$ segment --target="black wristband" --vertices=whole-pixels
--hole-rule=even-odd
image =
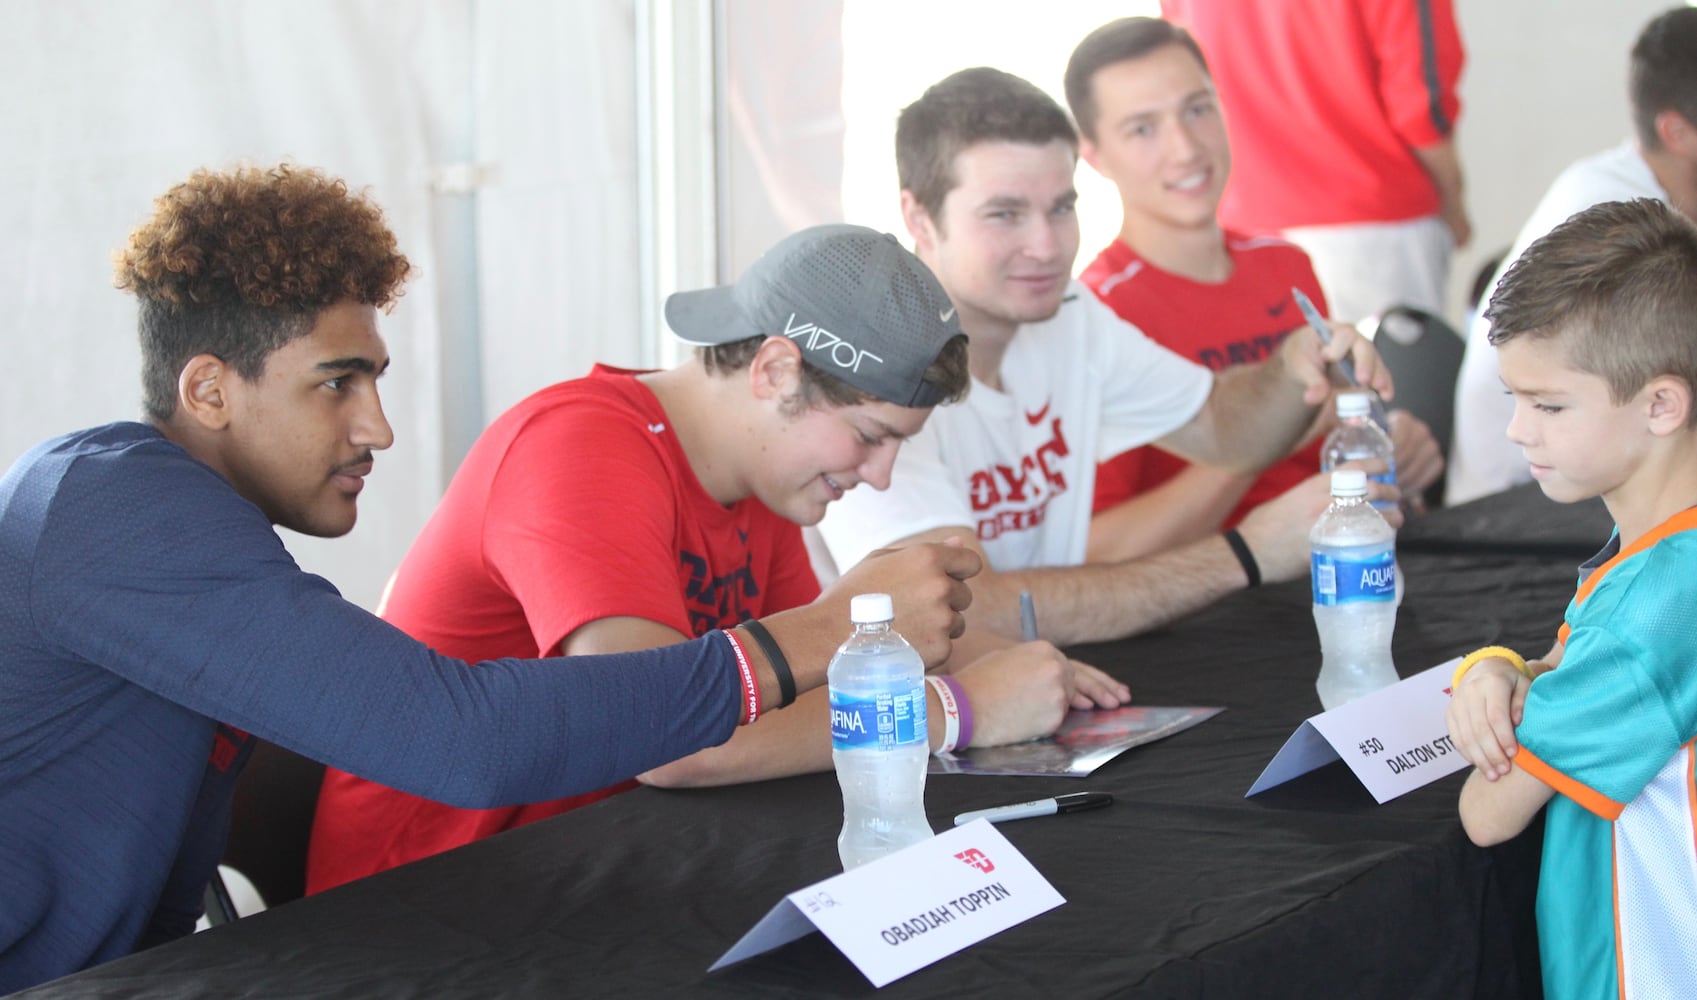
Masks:
[[[765,654],[778,682],[780,697],[779,709],[792,704],[796,697],[796,686],[791,669],[780,647],[763,624],[756,619],[751,618],[740,624],[756,641]]]
[[[1235,529],[1224,531],[1223,536],[1239,562],[1247,578],[1247,586],[1251,588],[1258,586],[1261,582],[1261,573],[1255,557],[1240,533]]]

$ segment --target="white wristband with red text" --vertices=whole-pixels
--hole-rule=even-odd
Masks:
[[[945,734],[941,745],[935,753],[950,753],[956,748],[960,732],[960,711],[952,687],[940,676],[927,676],[926,681],[937,696],[942,707],[945,725]]]

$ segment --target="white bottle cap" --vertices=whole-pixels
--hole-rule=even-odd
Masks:
[[[1358,497],[1366,495],[1366,473],[1358,469],[1334,470],[1331,475],[1331,494],[1335,497]]]
[[[1343,392],[1337,394],[1335,398],[1336,413],[1341,418],[1367,416],[1370,412],[1371,406],[1368,394],[1364,392]]]
[[[893,602],[890,595],[881,593],[855,595],[851,600],[850,612],[851,620],[855,624],[888,622],[893,620]]]

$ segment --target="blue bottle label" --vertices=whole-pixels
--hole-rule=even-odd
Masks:
[[[1383,457],[1387,465],[1387,472],[1369,475],[1369,480],[1393,487],[1397,485],[1396,466],[1394,455],[1377,456],[1370,453],[1343,455],[1340,460],[1345,461],[1360,458]],[[1332,472],[1337,463],[1333,455],[1327,454],[1322,456],[1321,472]],[[1381,511],[1397,508],[1397,502],[1373,501],[1372,506]]]
[[[1359,560],[1340,558],[1321,552],[1313,553],[1311,559],[1311,576],[1313,603],[1323,607],[1363,601],[1393,602],[1395,598],[1395,565],[1394,552],[1386,549]]]
[[[1394,458],[1387,458],[1388,472],[1369,476],[1370,480],[1392,487],[1396,486],[1397,482]],[[1382,510],[1394,509],[1398,506],[1396,502],[1384,501],[1374,501],[1372,505],[1377,509]]]
[[[883,694],[867,698],[855,698],[843,695],[834,689],[830,691],[831,731],[833,748],[839,750],[894,748],[906,746],[918,741],[929,743],[925,687],[922,682],[901,694]]]

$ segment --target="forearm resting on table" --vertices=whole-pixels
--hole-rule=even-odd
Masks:
[[[832,766],[828,690],[820,685],[799,695],[793,705],[777,710],[779,691],[768,667],[761,702],[769,707],[753,725],[740,726],[726,743],[690,755],[637,776],[642,783],[671,788],[733,784],[825,770]],[[595,620],[577,629],[559,645],[563,655],[583,655],[653,648],[684,641],[680,632],[656,622],[631,616]],[[927,685],[927,702],[930,748],[941,747],[945,724],[941,703]],[[807,656],[819,655],[814,670],[821,680],[839,638],[824,652],[810,651]],[[739,637],[751,657],[758,655],[757,644],[739,630]]]
[[[799,696],[791,706],[762,715],[754,725],[739,727],[728,742],[696,753],[638,776],[642,783],[665,788],[705,787],[750,782],[832,769],[828,688],[820,687]],[[942,706],[930,685],[926,685],[929,748],[933,751],[941,747],[946,727]]]
[[[1010,639],[1021,637],[1019,594],[1023,589],[1032,592],[1041,637],[1059,646],[1116,639],[1152,628],[1188,613],[1248,584],[1243,569],[1223,537],[1215,536],[1149,557],[1115,563],[1008,571],[994,570],[986,558],[984,571],[972,580],[974,601],[966,613],[969,629],[985,629]],[[895,545],[952,537],[974,539],[971,530],[952,525],[913,536]]]
[[[1087,561],[1094,563],[1108,563],[1138,558],[1198,540],[1217,531],[1256,480],[1256,474],[1192,464],[1162,484],[1099,513],[1092,517],[1087,548]]]

